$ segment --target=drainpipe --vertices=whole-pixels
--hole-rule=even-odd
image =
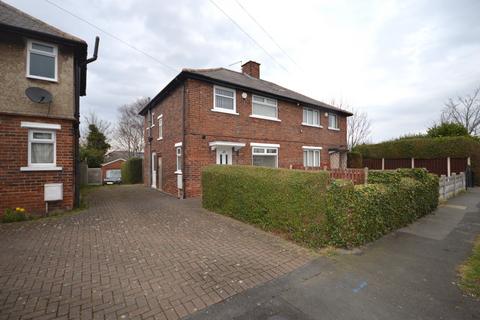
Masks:
[[[186,124],[185,126],[186,120],[186,83],[187,79],[185,79],[183,83],[182,105],[182,188],[183,188],[181,196],[182,199],[185,199],[186,197],[185,170],[186,146]]]
[[[75,96],[75,107],[74,116],[75,120],[74,127],[74,138],[75,136],[74,149],[75,163],[74,168],[75,180],[74,191],[75,189],[74,198],[74,206],[77,207],[80,205],[80,151],[79,143],[80,135],[80,82],[81,68],[86,68],[86,65],[97,60],[98,55],[99,39],[98,35],[95,40],[95,44],[93,57],[88,59],[82,63],[78,63],[77,57],[75,60],[74,76],[75,84],[74,92]]]
[[[152,159],[152,142],[153,138],[152,135],[152,121],[151,106],[148,110],[147,117],[147,122],[146,120],[149,135],[148,138],[149,157],[147,163],[148,161],[149,167],[148,165],[149,179],[149,187],[151,187],[153,183],[152,168],[153,168]],[[150,99],[149,102],[150,104]]]

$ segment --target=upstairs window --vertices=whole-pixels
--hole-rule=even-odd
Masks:
[[[278,120],[278,113],[277,100],[259,96],[253,95],[252,98],[252,116],[258,117],[275,120]]]
[[[176,149],[176,171],[177,173],[181,173],[182,171],[182,148],[181,146],[177,146]]]
[[[320,114],[319,110],[304,107],[303,110],[303,120],[302,124],[305,125],[320,127]]]
[[[28,48],[27,57],[27,76],[31,78],[54,81],[57,81],[57,57],[58,51],[57,46],[35,41],[28,41],[27,48]]]
[[[231,113],[236,114],[235,90],[227,88],[222,87],[214,86],[214,104],[213,111],[217,111]]]
[[[338,124],[338,120],[337,115],[333,114],[330,113],[328,117],[329,121],[329,125],[328,128],[331,129],[338,130],[339,128]]]
[[[163,138],[163,114],[161,114],[158,118],[158,129],[159,133],[158,140],[164,139]]]

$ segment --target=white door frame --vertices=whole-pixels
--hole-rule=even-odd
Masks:
[[[233,156],[232,147],[230,146],[218,146],[216,149],[216,164],[225,164],[232,165],[233,163]]]
[[[151,173],[152,183],[151,187],[153,188],[157,188],[157,172],[156,165],[157,167],[156,158],[156,153],[154,152],[151,157]]]

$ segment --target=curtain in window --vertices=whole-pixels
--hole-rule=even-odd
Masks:
[[[54,147],[52,143],[32,143],[31,146],[31,162],[34,163],[53,163],[54,161]]]

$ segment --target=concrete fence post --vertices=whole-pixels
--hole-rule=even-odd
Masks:
[[[382,158],[382,170],[381,168],[382,171],[385,170],[385,160],[386,159]]]
[[[415,162],[413,156],[411,159],[411,167],[412,169],[415,168]]]
[[[364,170],[364,184],[367,184],[368,182],[368,167],[365,167]]]
[[[450,157],[447,157],[447,176],[450,177],[451,175],[451,166]]]
[[[467,165],[470,166],[471,166],[471,159],[469,156],[467,159]]]

